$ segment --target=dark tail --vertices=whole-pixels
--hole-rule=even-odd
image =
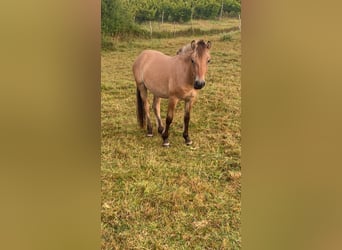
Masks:
[[[142,100],[139,89],[137,87],[136,91],[136,95],[137,111],[137,116],[138,124],[139,124],[141,128],[143,128],[145,124],[145,116],[143,100]]]

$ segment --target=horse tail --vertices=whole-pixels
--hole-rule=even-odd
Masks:
[[[145,119],[144,104],[140,94],[140,91],[137,87],[136,90],[136,95],[137,111],[137,119],[138,123],[142,129],[144,127]]]

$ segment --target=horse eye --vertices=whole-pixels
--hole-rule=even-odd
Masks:
[[[212,62],[211,61],[211,59],[208,59],[208,63]]]
[[[191,57],[191,61],[193,65],[194,63],[194,61]]]

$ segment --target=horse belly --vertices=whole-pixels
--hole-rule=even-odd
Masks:
[[[168,84],[162,81],[163,82],[158,81],[154,79],[148,80],[148,79],[144,81],[144,83],[147,88],[153,95],[163,98],[168,98],[169,94],[168,88]]]
[[[165,68],[165,67],[160,66],[163,64],[149,63],[151,64],[146,64],[145,68],[144,77],[144,83],[147,88],[148,89],[155,95],[162,98],[168,98],[169,94],[169,73]]]

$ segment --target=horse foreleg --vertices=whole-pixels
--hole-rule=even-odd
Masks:
[[[157,122],[158,130],[158,132],[161,134],[162,133],[164,129],[161,118],[160,113],[160,98],[156,96],[154,96],[153,103],[153,110],[155,114]]]
[[[168,106],[168,110],[166,120],[166,126],[162,134],[163,142],[163,146],[164,146],[168,147],[170,144],[168,140],[169,134],[169,129],[172,122],[175,108],[178,102],[178,99],[169,97],[169,101]]]
[[[188,130],[190,118],[190,113],[193,102],[193,100],[189,100],[185,101],[184,119],[184,126],[183,137],[185,140],[186,145],[191,145],[192,143],[192,142],[188,134]]]

